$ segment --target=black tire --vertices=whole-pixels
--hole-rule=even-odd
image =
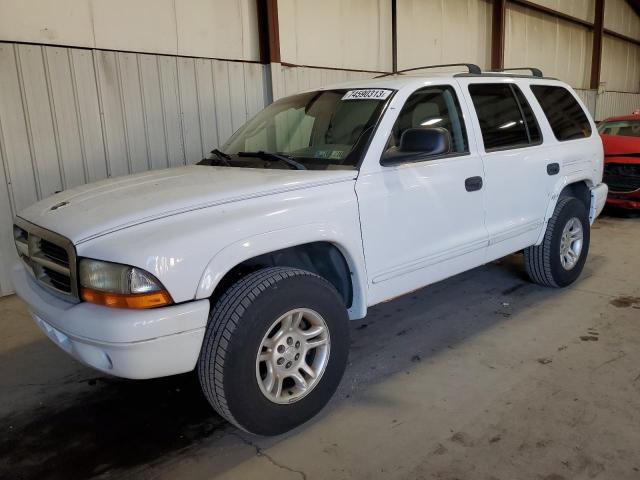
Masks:
[[[552,287],[564,287],[574,282],[579,276],[584,266],[588,254],[590,239],[590,225],[587,210],[583,202],[573,197],[560,197],[553,214],[549,220],[543,241],[540,245],[528,247],[524,251],[524,260],[527,273],[532,281],[541,285]],[[572,218],[577,218],[581,223],[583,235],[583,243],[579,257],[574,267],[568,270],[563,267],[560,258],[560,246],[563,229]]]
[[[217,412],[231,423],[248,432],[260,435],[277,435],[292,429],[310,419],[320,411],[332,397],[340,382],[347,364],[349,345],[348,317],[342,298],[330,283],[318,275],[298,269],[282,267],[272,267],[260,270],[246,276],[229,288],[212,308],[197,368],[200,381],[205,396]],[[330,338],[330,353],[324,372],[314,387],[306,396],[291,404],[280,404],[270,401],[262,392],[256,378],[256,356],[264,336],[275,320],[294,308],[309,308],[320,314],[327,324]]]

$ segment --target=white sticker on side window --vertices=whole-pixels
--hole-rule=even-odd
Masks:
[[[391,93],[391,90],[381,89],[360,89],[356,90],[351,90],[346,93],[341,100],[386,100]]]

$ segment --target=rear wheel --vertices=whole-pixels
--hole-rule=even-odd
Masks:
[[[346,367],[349,342],[348,318],[345,307],[339,294],[330,283],[313,273],[291,268],[275,267],[260,270],[245,277],[232,286],[219,300],[212,309],[198,365],[199,378],[206,397],[219,414],[242,429],[256,434],[273,435],[285,432],[308,420],[321,410],[335,392]]]
[[[579,200],[573,197],[563,197],[558,202],[553,214],[548,223],[544,238],[540,245],[529,247],[524,250],[525,268],[531,280],[542,285],[553,287],[564,287],[574,282],[580,275],[587,257],[590,240],[590,226],[585,205]]]

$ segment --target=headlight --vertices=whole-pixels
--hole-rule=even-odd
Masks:
[[[111,307],[130,308],[151,308],[171,304],[172,300],[169,294],[155,277],[149,273],[136,267],[91,259],[81,259],[79,265],[80,296],[85,301]]]

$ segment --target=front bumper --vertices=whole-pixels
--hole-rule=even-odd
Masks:
[[[607,205],[618,208],[640,210],[640,189],[632,192],[609,192],[607,200]]]
[[[109,308],[88,303],[69,303],[51,294],[38,285],[20,261],[12,270],[12,279],[16,293],[25,301],[34,320],[53,342],[69,354],[86,365],[115,376],[136,379],[160,377],[191,371],[195,367],[201,348],[210,307],[207,299],[154,309],[138,310]]]

